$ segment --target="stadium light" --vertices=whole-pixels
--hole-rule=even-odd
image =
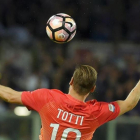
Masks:
[[[31,113],[31,111],[27,111],[29,110],[25,107],[20,106],[16,107],[15,106],[14,113],[18,116],[29,116]]]

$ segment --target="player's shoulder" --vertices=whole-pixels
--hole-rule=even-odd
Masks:
[[[107,103],[106,102],[102,102],[98,101],[95,99],[91,100],[90,100],[85,103],[89,106],[91,107],[89,108],[93,108],[91,110],[97,111],[101,110],[102,106],[105,106],[103,105]]]
[[[41,88],[42,89],[38,89],[30,93],[35,93],[33,92],[40,94],[38,95],[49,96],[57,97],[60,96],[65,95],[63,92],[57,89],[53,89]]]
[[[65,97],[65,93],[64,93],[61,91],[57,89],[50,89],[49,91],[50,95],[54,98],[57,98],[58,100],[59,97],[64,98]]]
[[[95,99],[91,100],[90,100],[86,102],[87,105],[92,107],[93,109],[93,107],[97,109],[100,105],[100,103]]]
[[[61,95],[63,95],[65,94],[61,91],[57,89],[50,89],[51,93],[57,93]]]
[[[38,96],[42,96],[48,100],[49,101],[56,101],[54,102],[59,101],[60,101],[65,98],[65,93],[64,93],[61,91],[57,89],[53,89],[41,88],[42,89],[38,89],[38,94],[39,92]]]
[[[47,93],[53,94],[57,93],[62,95],[65,94],[61,91],[57,89],[52,89],[42,88],[40,89],[35,90],[37,91]]]
[[[51,89],[50,92],[49,96],[50,100],[54,101],[56,103],[62,103],[67,100],[66,94],[61,91],[57,89]]]
[[[90,100],[86,102],[86,104],[94,106],[95,105],[97,105],[101,103],[99,102],[95,99],[92,100]]]
[[[92,108],[95,112],[95,110],[98,111],[105,110],[109,110],[114,112],[115,108],[119,106],[118,105],[116,102],[106,102],[94,100],[91,100],[86,103],[88,104],[93,107]]]

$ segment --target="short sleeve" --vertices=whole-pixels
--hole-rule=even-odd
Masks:
[[[118,106],[117,102],[105,103],[107,102],[100,102],[100,112],[98,118],[99,124],[101,125],[105,123],[114,119],[119,115],[120,109],[119,104]]]
[[[23,105],[24,105],[30,110],[34,110],[38,112],[39,112],[40,109],[48,102],[48,98],[50,90],[48,89],[38,89],[34,91],[29,92],[31,91],[26,91],[22,92],[21,98]]]

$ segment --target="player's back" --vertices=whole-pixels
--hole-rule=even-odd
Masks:
[[[115,119],[118,115],[120,110],[118,105],[116,102],[108,103],[102,102],[98,102],[95,100],[90,101],[86,102],[83,102],[74,98],[70,95],[69,94],[65,94],[58,90],[40,89],[31,92],[27,92],[27,91],[22,93],[22,103],[30,110],[36,110],[40,115],[42,123],[42,132],[40,138],[40,140],[91,140],[94,132],[99,126],[111,120]]]
[[[48,94],[48,101],[44,107],[39,112],[41,117],[43,130],[43,140],[91,140],[94,132],[96,128],[100,125],[97,118],[96,118],[98,111],[100,107],[98,103],[99,102],[93,101],[87,102],[85,103],[81,101],[74,98],[68,94],[65,94],[58,90],[50,90]]]

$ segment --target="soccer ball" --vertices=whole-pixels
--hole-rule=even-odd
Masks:
[[[50,20],[47,21],[46,28],[46,32],[50,39],[57,43],[65,43],[70,41],[75,36],[76,32],[76,24],[72,17],[68,15],[63,13],[59,13],[59,14],[54,15],[48,19]]]

